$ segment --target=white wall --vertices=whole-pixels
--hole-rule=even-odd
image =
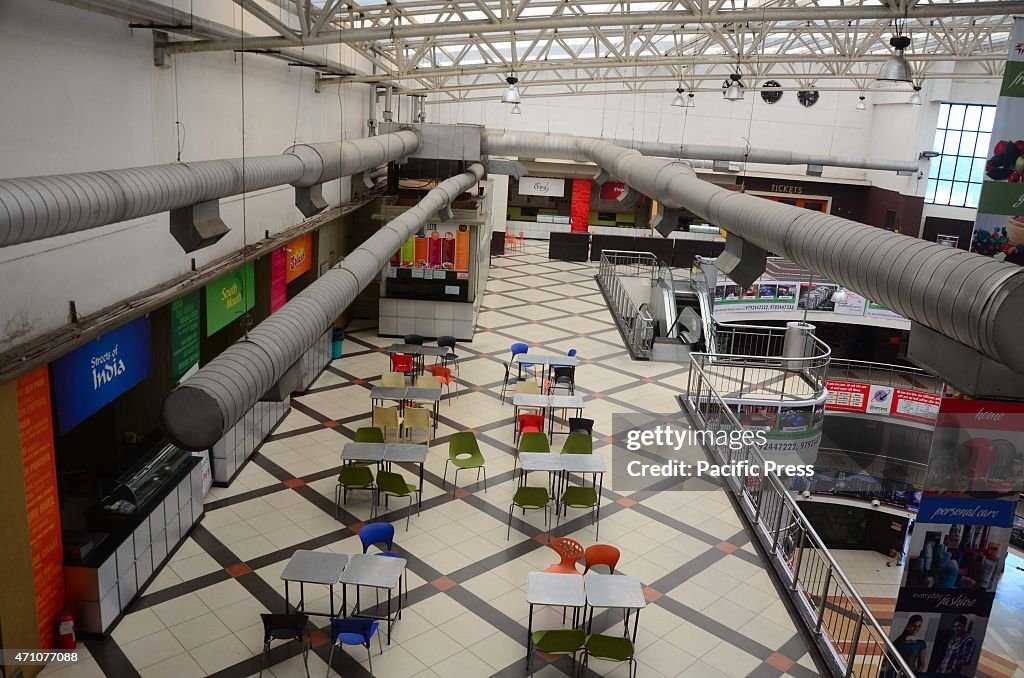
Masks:
[[[177,55],[169,69],[154,68],[151,32],[128,29],[127,22],[42,0],[6,0],[0,3],[0,63],[4,64],[0,101],[0,177],[6,178],[140,166],[176,161],[176,119],[184,126],[182,162],[235,157],[246,156],[279,154],[295,141],[330,141],[363,136],[369,87],[357,85],[314,92],[312,71],[262,56],[221,53]],[[249,194],[243,204],[241,196],[222,200],[221,215],[232,231],[214,246],[187,256],[169,234],[167,213],[0,250],[0,351],[66,324],[69,300],[74,300],[79,313],[87,315],[189,271],[193,255],[200,267],[264,236],[264,231],[277,232],[302,221],[290,186]],[[242,12],[229,0],[195,0],[195,13],[239,28]],[[347,48],[320,46],[305,51],[361,69],[368,67]],[[348,191],[348,180],[327,185],[324,196],[334,204]],[[244,31],[257,34],[270,32],[247,16]],[[188,11],[189,3],[177,0],[176,7]],[[245,104],[242,108],[243,68]]]

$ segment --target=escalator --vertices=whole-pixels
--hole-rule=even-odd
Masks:
[[[714,333],[707,331],[711,323],[711,301],[706,291],[706,286],[693,285],[692,281],[674,280],[670,268],[662,263],[656,278],[651,283],[650,301],[640,308],[647,310],[655,320],[654,342],[651,359],[663,361],[686,361],[691,351],[708,351],[707,338],[711,336],[713,342]]]

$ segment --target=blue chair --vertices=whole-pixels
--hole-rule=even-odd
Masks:
[[[529,348],[528,344],[522,343],[516,343],[511,346],[512,361],[518,355],[528,353]],[[522,368],[524,367],[535,368],[534,364],[519,362],[518,365],[518,379],[522,381]]]
[[[376,634],[379,625],[377,621],[359,618],[347,618],[343,619],[331,618],[331,637],[333,641],[328,663],[327,675],[329,677],[335,648],[345,645],[362,645],[367,649],[368,655],[370,675],[373,676],[372,663],[372,654],[370,648],[371,638]],[[378,645],[382,655],[382,643],[378,634]]]
[[[366,553],[371,545],[383,545],[381,549],[387,555],[395,555],[390,553],[393,547],[395,528],[391,523],[375,522],[366,524],[359,530],[358,535],[363,547],[363,553]]]

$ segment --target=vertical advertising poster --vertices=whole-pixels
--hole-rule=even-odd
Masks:
[[[200,357],[200,300],[198,292],[194,292],[172,302],[170,310],[171,320],[171,372],[172,382],[176,385],[197,369]]]
[[[254,306],[255,298],[254,262],[249,262],[243,266],[220,277],[205,286],[207,336],[210,336],[237,319]]]
[[[271,255],[271,275],[270,304],[270,312],[273,313],[285,304],[287,300],[287,253],[283,247],[273,251]]]
[[[995,115],[983,180],[971,246],[972,251],[1018,264],[1024,264],[1024,160],[1024,62],[1024,20],[1019,17],[1014,20],[1013,32],[1008,42],[1010,47]]]
[[[287,257],[287,271],[286,280],[289,283],[301,276],[310,270],[312,258],[312,233],[308,233],[284,245],[283,249]]]
[[[18,379],[16,387],[29,539],[32,560],[40,649],[55,649],[55,621],[65,602],[61,524],[57,485],[48,368],[43,366]]]
[[[574,179],[572,185],[571,214],[571,224],[570,228],[571,232],[589,232],[590,203],[592,186],[592,182],[588,179]]]
[[[929,457],[926,487],[908,550],[907,560],[896,605],[891,633],[896,648],[919,675],[975,675],[999,578],[1002,571],[1013,524],[1016,499],[1024,483],[1024,404],[942,397]]]

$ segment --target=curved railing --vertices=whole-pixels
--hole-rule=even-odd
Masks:
[[[655,319],[646,304],[638,304],[629,293],[622,281],[623,277],[646,278],[649,284],[654,284],[658,275],[659,263],[656,257],[649,253],[612,250],[602,250],[597,281],[605,296],[614,317],[634,357],[644,359],[649,358],[653,347],[655,332]]]
[[[836,379],[907,388],[934,393],[941,394],[943,387],[942,380],[919,368],[875,362],[833,358],[830,364],[830,378]]]

